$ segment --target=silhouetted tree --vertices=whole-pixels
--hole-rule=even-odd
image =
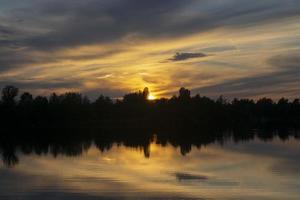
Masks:
[[[57,105],[61,103],[61,99],[56,93],[52,93],[49,98],[49,104],[56,105]]]
[[[143,91],[143,95],[144,99],[148,99],[150,93],[148,87],[145,87]]]
[[[108,97],[106,97],[102,95],[101,95],[96,99],[95,104],[96,106],[100,107],[104,107],[113,105],[113,101]]]
[[[124,95],[123,100],[124,103],[128,103],[132,104],[133,102],[133,104],[138,103],[144,103],[146,102],[149,95],[149,90],[146,86],[146,88],[144,88],[143,92],[139,91],[140,92],[131,93]]]
[[[227,100],[225,99],[223,95],[221,95],[221,97],[220,95],[216,101],[217,104],[223,105],[227,104]]]
[[[15,105],[15,98],[18,94],[19,89],[13,86],[7,86],[2,89],[2,103],[7,106],[10,106]]]
[[[41,96],[37,96],[34,100],[34,104],[38,107],[46,107],[48,104],[48,99],[45,97]]]
[[[190,152],[193,146],[200,147],[208,144],[217,142],[222,144],[227,138],[232,138],[235,142],[259,138],[266,141],[270,140],[277,136],[284,141],[292,136],[299,139],[299,134],[296,130],[300,129],[300,100],[296,99],[292,101],[282,98],[276,102],[268,98],[263,98],[256,101],[249,99],[235,99],[230,102],[221,96],[215,100],[198,94],[193,97],[188,89],[180,88],[179,95],[168,98],[163,98],[152,101],[148,100],[149,88],[137,92],[126,94],[123,99],[112,100],[108,97],[101,95],[92,103],[87,97],[79,93],[69,92],[60,95],[53,93],[49,97],[41,96],[34,97],[29,93],[25,92],[20,97],[19,102],[15,102],[18,94],[18,89],[12,86],[7,86],[2,91],[2,102],[0,106],[0,121],[1,125],[0,144],[0,154],[7,165],[15,165],[19,161],[16,152],[43,154],[50,153],[55,156],[62,154],[71,156],[79,155],[92,145],[93,141],[101,152],[110,149],[115,143],[144,150],[145,158],[150,156],[149,147],[153,132],[157,134],[157,142],[163,145],[170,144],[180,148],[180,152],[184,155]]]
[[[31,94],[27,92],[23,93],[20,97],[19,105],[25,107],[25,106],[29,106],[33,104],[33,98],[32,94]]]
[[[180,87],[179,94],[179,99],[184,100],[190,99],[191,92],[187,89],[183,87],[181,89]]]
[[[65,105],[70,106],[81,105],[82,103],[82,95],[79,93],[69,92],[67,93],[66,93],[62,95],[61,96],[61,103]]]
[[[51,127],[56,126],[83,126],[88,127],[112,125],[122,127],[134,125],[138,127],[146,128],[151,128],[151,124],[162,127],[175,126],[181,127],[208,126],[216,124],[221,129],[227,128],[231,129],[238,126],[257,127],[275,126],[292,127],[300,127],[300,103],[298,98],[293,101],[283,98],[275,102],[271,99],[267,98],[260,99],[256,102],[250,99],[235,99],[229,102],[222,96],[215,100],[199,95],[191,96],[191,91],[185,88],[180,88],[178,96],[173,96],[171,99],[165,98],[158,99],[154,101],[149,101],[148,98],[150,93],[147,87],[140,91],[124,95],[123,99],[119,99],[114,101],[108,97],[101,95],[92,103],[87,97],[79,93],[69,92],[59,95],[55,93],[51,94],[48,98],[44,96],[38,96],[34,98],[30,93],[26,92],[21,95],[17,105],[16,98],[19,90],[13,86],[7,86],[2,91],[2,102],[0,105],[0,121],[8,127],[12,125],[33,126],[43,126],[47,124]]]
[[[260,122],[262,123],[266,123],[271,121],[274,116],[274,103],[272,99],[266,98],[262,98],[257,101],[256,106],[257,116]]]
[[[85,95],[82,99],[82,104],[85,105],[89,105],[91,103],[89,98],[86,96]]]
[[[112,100],[108,97],[106,97],[102,95],[100,95],[96,100],[93,105],[94,110],[96,111],[95,116],[98,119],[102,119],[102,120],[106,118],[106,119],[110,119],[111,116],[113,111],[113,107],[114,105]]]

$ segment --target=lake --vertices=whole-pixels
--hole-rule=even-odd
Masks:
[[[198,146],[193,145],[187,147],[188,151],[184,150],[183,146],[168,143],[161,144],[154,138],[147,144],[139,146],[117,143],[113,143],[104,149],[92,142],[75,146],[79,152],[71,148],[62,149],[58,147],[54,148],[50,146],[47,152],[24,148],[16,148],[14,158],[14,165],[7,164],[6,152],[2,149],[3,161],[0,166],[0,199],[7,200],[50,200],[54,199],[67,200],[131,199],[148,200],[168,199],[173,200],[185,199],[258,200],[300,200],[300,140],[290,137],[283,140],[276,136],[266,141],[261,140],[256,137],[249,141],[235,142],[231,139],[221,142],[213,142],[209,144]]]

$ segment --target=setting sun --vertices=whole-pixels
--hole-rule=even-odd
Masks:
[[[45,196],[46,200],[74,199],[78,200],[131,199],[135,200],[192,199],[260,200],[273,199],[300,200],[300,45],[300,0],[90,0],[0,0],[0,199],[18,199],[35,200]]]
[[[149,93],[148,100],[155,100],[156,98],[154,95],[150,94]]]

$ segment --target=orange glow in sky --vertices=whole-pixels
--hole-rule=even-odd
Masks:
[[[146,86],[150,88],[153,94],[149,99],[157,97],[170,97],[176,93],[180,87],[187,87],[194,94],[198,93],[211,97],[223,95],[227,98],[258,98],[266,96],[275,98],[284,96],[288,98],[300,97],[299,63],[300,56],[300,27],[299,22],[300,2],[292,0],[254,1],[241,3],[237,1],[192,1],[188,0],[156,1],[152,3],[145,1],[98,1],[92,0],[88,3],[68,1],[64,2],[48,0],[42,1],[27,0],[25,4],[17,0],[4,0],[0,7],[0,88],[6,85],[15,85],[23,91],[28,91],[36,95],[45,95],[55,92],[59,93],[69,91],[80,92],[96,98],[100,93],[115,98],[121,98],[125,93],[142,90]]]
[[[155,100],[156,98],[153,94],[149,94],[148,99],[149,100]]]

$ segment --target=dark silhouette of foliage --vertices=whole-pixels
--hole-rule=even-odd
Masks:
[[[11,106],[15,104],[15,98],[18,94],[18,88],[17,88],[13,86],[6,86],[6,87],[2,89],[2,97],[1,95],[2,103],[5,104],[7,106]]]
[[[223,142],[228,138],[232,138],[236,141],[249,140],[257,137],[267,141],[277,136],[283,140],[293,137],[299,138],[297,131],[300,126],[300,100],[296,99],[292,101],[282,98],[276,102],[268,98],[263,98],[256,101],[249,99],[235,99],[228,101],[222,96],[215,100],[198,94],[191,97],[191,92],[185,88],[181,88],[178,95],[168,99],[164,98],[153,100],[147,100],[150,93],[148,87],[142,91],[126,94],[123,98],[114,101],[108,97],[101,95],[93,102],[81,94],[70,92],[62,94],[53,93],[49,97],[39,96],[35,97],[26,91],[18,97],[18,89],[12,86],[6,86],[2,91],[0,110],[0,121],[1,125],[0,140],[0,153],[4,162],[8,165],[13,165],[19,162],[15,152],[19,150],[25,153],[34,153],[39,154],[50,153],[55,156],[59,154],[76,155],[80,154],[94,142],[101,151],[107,150],[115,143],[143,149],[146,157],[150,157],[149,146],[153,133],[157,133],[157,142],[163,145],[169,143],[176,147],[179,146],[183,155],[187,154],[193,145],[198,147],[215,142]]]
[[[148,100],[150,93],[149,88],[144,88],[144,90],[124,95],[123,99],[114,101],[108,97],[101,95],[92,103],[87,97],[79,93],[69,92],[62,94],[53,93],[49,97],[39,96],[35,97],[26,91],[16,100],[18,93],[18,88],[11,86],[6,86],[2,91],[2,98],[0,109],[2,114],[0,118],[4,126],[13,124],[32,127],[38,125],[61,126],[65,125],[106,126],[107,124],[120,123],[116,126],[128,126],[133,125],[142,126],[145,124],[152,124],[155,126],[168,126],[173,124],[185,126],[187,124],[190,126],[206,126],[213,125],[219,127],[225,127],[229,129],[239,126],[248,126],[254,128],[269,126],[299,127],[300,123],[300,100],[296,99],[292,101],[282,98],[276,102],[268,98],[262,98],[256,101],[249,99],[235,99],[228,101],[222,96],[215,100],[199,95],[191,96],[191,92],[184,87],[180,88],[178,96],[174,96],[169,99],[163,98],[155,100]]]
[[[22,106],[29,106],[33,104],[33,95],[29,94],[31,93],[26,92],[24,93],[20,96],[20,98],[19,105]]]
[[[179,94],[179,99],[184,100],[189,100],[190,98],[191,93],[187,88],[186,90],[183,86],[181,89],[180,87]]]

